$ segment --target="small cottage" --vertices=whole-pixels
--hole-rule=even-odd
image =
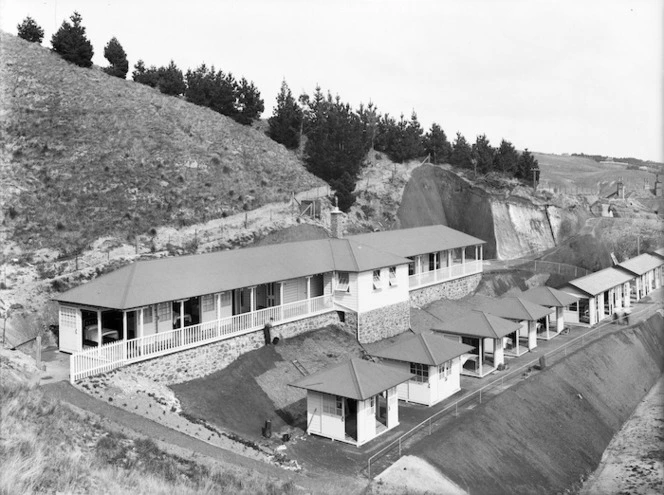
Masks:
[[[636,302],[650,294],[653,290],[657,289],[661,286],[662,272],[664,265],[664,259],[648,253],[645,253],[616,265],[616,268],[624,271],[633,276],[631,283],[631,292]]]
[[[294,382],[291,386],[307,390],[307,434],[314,434],[354,445],[360,446],[399,425],[397,386],[412,378],[411,374],[400,369],[355,358],[341,364],[325,369]]]
[[[461,374],[481,378],[491,373],[504,364],[508,346],[511,351],[519,350],[519,333],[521,329],[521,323],[512,321],[480,311],[473,311],[468,315],[448,323],[441,323],[431,328],[433,330],[458,339],[462,343],[470,346],[474,349],[468,354],[463,355],[461,361]]]
[[[563,329],[565,324],[564,317],[564,309],[568,306],[577,302],[579,298],[562,291],[546,286],[538,286],[530,289],[522,293],[519,297],[555,311],[538,321],[537,330],[537,338],[548,340],[558,335]]]
[[[382,349],[370,352],[371,355],[380,358],[382,363],[413,375],[411,379],[401,384],[397,388],[399,399],[408,402],[413,402],[430,406],[444,400],[460,390],[460,377],[462,356],[472,351],[473,347],[430,332],[404,336],[399,341]]]

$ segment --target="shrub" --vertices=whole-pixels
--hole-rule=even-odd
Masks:
[[[108,74],[123,79],[125,79],[129,67],[126,53],[123,48],[115,37],[113,37],[106,46],[104,50],[104,57],[108,60],[111,65],[103,70]]]
[[[44,35],[44,31],[32,18],[28,16],[21,22],[23,23],[17,25],[18,36],[23,39],[32,42],[41,43]]]
[[[74,12],[74,14],[70,17],[71,23],[64,21],[61,27],[51,38],[51,43],[53,51],[57,53],[64,59],[82,67],[91,67],[92,63],[92,58],[94,53],[93,48],[85,33],[85,28],[81,25],[82,17],[78,12]]]

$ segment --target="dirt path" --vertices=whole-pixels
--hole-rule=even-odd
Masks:
[[[295,473],[221,449],[207,443],[166,427],[143,417],[105,403],[90,396],[66,382],[59,382],[42,386],[45,395],[54,399],[67,403],[96,415],[140,435],[202,455],[223,463],[227,463],[277,478],[283,481],[291,480],[301,489],[318,494],[321,486],[327,487],[324,493],[361,493],[366,485],[358,479],[335,476],[334,479],[318,476],[311,476]]]

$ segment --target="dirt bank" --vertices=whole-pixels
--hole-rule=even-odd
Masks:
[[[554,365],[546,371],[535,375],[478,407],[474,413],[461,417],[444,430],[427,438],[407,452],[422,457],[462,488],[473,494],[557,493],[578,486],[581,480],[597,467],[604,451],[614,435],[664,371],[664,319],[658,314],[646,321],[621,333],[610,334]]]

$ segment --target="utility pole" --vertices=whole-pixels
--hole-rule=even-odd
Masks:
[[[537,175],[539,171],[539,169],[534,167],[530,169],[533,173],[533,188],[535,192],[537,189]]]

